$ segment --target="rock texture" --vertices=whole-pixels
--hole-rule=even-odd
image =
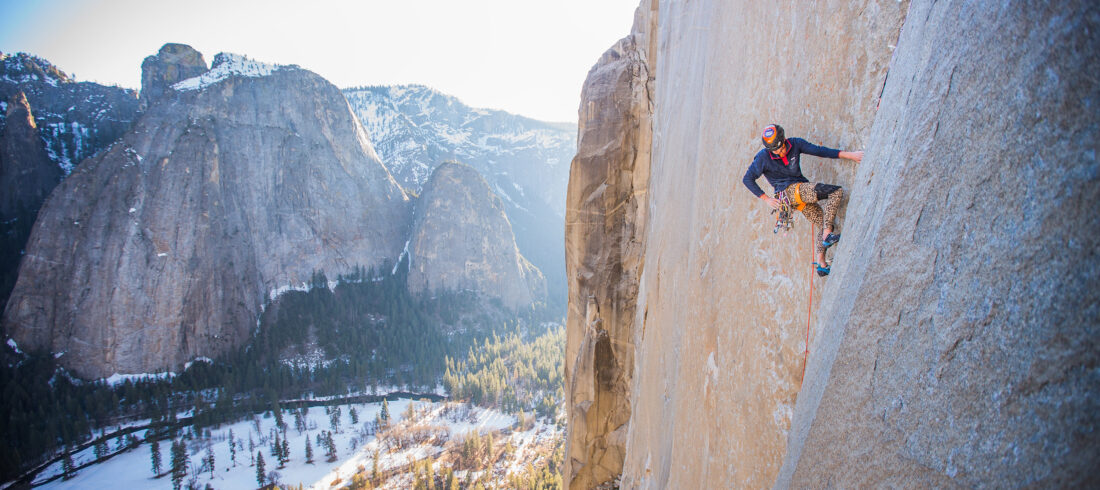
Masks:
[[[23,53],[12,55],[0,53],[0,116],[15,110],[10,122],[16,127],[6,131],[9,117],[0,117],[0,133],[8,133],[5,154],[0,158],[4,173],[0,208],[0,305],[5,305],[16,280],[18,267],[35,218],[44,199],[79,162],[110,144],[127,131],[138,115],[136,94],[132,91],[85,82],[77,82],[46,60]],[[27,118],[24,114],[33,114],[33,136]]]
[[[854,178],[846,239],[854,239],[836,255],[842,266],[824,291],[815,350],[798,404],[781,486],[808,487],[828,481],[839,487],[1096,487],[1100,482],[1094,468],[1100,456],[1095,430],[1100,420],[1100,236],[1100,217],[1086,211],[1100,198],[1100,171],[1095,142],[1100,140],[1100,83],[1080,69],[1100,58],[1100,4],[1062,1],[1057,8],[1028,2],[988,3],[976,10],[958,2],[914,2],[908,13],[874,124],[868,132],[868,156]]]
[[[416,204],[411,238],[407,250],[410,258],[408,284],[411,291],[418,292],[440,289],[466,289],[478,291],[487,297],[500,299],[506,307],[523,308],[546,296],[545,280],[539,271],[520,254],[501,200],[489,187],[477,170],[464,164],[446,163],[436,168]]]
[[[476,169],[501,198],[520,251],[545,274],[551,296],[563,304],[566,288],[562,229],[565,211],[565,199],[570,160],[576,152],[576,126],[571,123],[548,123],[496,110],[472,108],[455,98],[424,86],[405,85],[344,89],[345,95],[370,135],[377,151],[398,182],[416,193],[425,185],[435,167],[444,161],[460,161]]]
[[[565,375],[567,382],[566,412],[569,423],[565,456],[564,476],[571,488],[590,488],[615,481],[622,471],[628,425],[631,415],[631,392],[634,369],[634,321],[636,314],[638,281],[642,271],[641,244],[646,222],[646,202],[652,139],[651,124],[651,78],[646,61],[647,52],[651,57],[655,38],[647,36],[652,12],[641,12],[633,33],[606,52],[589,73],[582,92],[583,103],[579,112],[578,153],[571,165],[565,233],[567,274],[569,281]]]
[[[8,99],[5,117],[6,124],[0,132],[0,197],[0,219],[8,220],[26,211],[37,210],[48,194],[60,181],[62,174],[60,167],[50,160],[43,141],[37,132],[37,124],[26,97],[24,93],[20,92]]]
[[[174,92],[170,86],[183,80],[198,76],[207,71],[207,66],[202,54],[188,45],[173,43],[169,43],[162,46],[157,55],[152,55],[145,58],[142,64],[142,86],[140,100],[140,105],[142,110],[146,109],[150,104],[166,94]]]
[[[1092,467],[1100,457],[1092,436],[1100,406],[1097,337],[1100,318],[1097,216],[1083,211],[1100,197],[1095,148],[1100,126],[1093,107],[1100,98],[1100,87],[1082,68],[1099,56],[1100,7],[1091,2],[1067,2],[1057,8],[1023,2],[825,2],[786,8],[747,2],[645,2],[635,25],[650,25],[656,48],[644,56],[653,104],[651,157],[647,179],[608,179],[594,168],[622,169],[622,151],[606,151],[636,138],[631,128],[595,141],[581,137],[567,204],[572,214],[603,194],[634,195],[636,211],[568,239],[582,212],[567,221],[568,264],[596,264],[592,269],[570,267],[567,372],[570,422],[566,480],[576,489],[618,478],[622,488],[1095,486]],[[773,217],[739,182],[759,144],[759,129],[771,121],[785,125],[788,134],[843,149],[868,149],[863,162],[812,159],[802,162],[809,179],[842,184],[849,192],[833,274],[826,279],[810,275],[811,229],[799,217],[792,236],[772,235]],[[598,336],[608,310],[632,315],[607,331],[606,348],[579,349]],[[604,370],[598,359],[632,357],[613,349],[632,350],[633,371]],[[581,113],[601,104],[590,76]],[[805,340],[810,279],[814,282],[808,347]],[[629,388],[599,389],[601,382],[628,378]],[[595,425],[585,411],[600,404],[607,407]],[[636,304],[611,299],[636,287]],[[627,92],[638,78],[623,77],[618,90]],[[637,239],[628,248],[608,236]],[[612,475],[618,455],[622,475]],[[802,381],[803,354],[810,358]]]
[[[265,298],[277,287],[306,282],[313,270],[342,271],[357,265],[373,266],[398,258],[408,226],[408,199],[378,160],[363,130],[338,89],[311,72],[291,67],[271,67],[265,76],[244,76],[226,66],[214,67],[221,76],[195,90],[177,91],[153,103],[133,129],[111,147],[80,165],[47,200],[34,227],[4,319],[4,329],[26,349],[43,348],[59,353],[61,363],[85,378],[173,369],[196,356],[212,357],[246,340]],[[221,63],[237,63],[241,58],[222,56]]]

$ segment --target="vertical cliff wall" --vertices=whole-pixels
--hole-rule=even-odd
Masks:
[[[1082,1],[1049,8],[1022,2],[819,2],[779,7],[752,2],[646,2],[638,13],[656,50],[639,56],[650,79],[652,146],[646,177],[607,179],[608,170],[626,169],[622,141],[636,141],[637,129],[585,140],[585,112],[615,91],[600,74],[611,65],[606,54],[586,82],[578,155],[570,181],[569,210],[587,210],[603,222],[595,227],[577,214],[566,230],[571,282],[567,348],[570,422],[566,480],[579,489],[617,478],[623,488],[678,488],[1082,484],[1098,450],[1089,441],[1097,420],[1098,242],[1098,217],[1084,211],[1099,197],[1096,155],[1098,83],[1082,68],[1098,57],[1098,7]],[[801,216],[790,236],[774,235],[769,209],[744,189],[740,179],[759,146],[759,130],[772,121],[784,125],[788,134],[836,148],[868,151],[862,163],[806,157],[801,166],[809,179],[844,185],[850,196],[838,222],[843,241],[832,250],[834,273],[825,279],[810,275],[811,230]],[[611,206],[593,210],[591,197],[598,195],[630,195],[626,213]],[[614,360],[631,361],[604,365],[598,343],[605,331]],[[618,91],[627,91],[637,79],[623,76]],[[630,318],[607,319],[607,307]],[[802,381],[803,354],[809,350],[809,363]]]
[[[642,269],[641,256],[652,137],[651,80],[646,58],[653,55],[653,38],[648,36],[656,15],[643,7],[635,20],[634,31],[605,53],[589,73],[582,95],[578,133],[578,153],[572,163],[568,188],[566,222],[566,269],[569,285],[565,371],[569,428],[566,445],[564,475],[572,488],[589,488],[615,481],[622,471],[626,434],[631,414],[630,395],[634,364],[634,323],[638,281]]]
[[[908,13],[875,122],[867,135],[868,153],[853,182],[845,247],[837,250],[838,270],[823,293],[814,350],[799,401],[781,484],[793,486],[996,486],[1087,487],[1099,483],[1094,469],[1100,457],[1095,430],[1100,419],[1100,261],[1100,217],[1087,211],[1100,199],[1100,167],[1095,156],[1100,134],[1100,85],[1086,68],[1100,59],[1100,6],[1093,2],[1060,2],[1056,8],[1031,2],[983,2],[978,9],[965,2],[914,2]]]
[[[31,108],[24,93],[20,92],[8,99],[5,114],[6,125],[0,132],[0,197],[0,218],[6,221],[18,217],[21,213],[32,212],[38,209],[50,191],[61,180],[62,170],[50,160],[44,143],[37,131],[37,124]]]
[[[171,86],[118,142],[83,162],[45,201],[21,262],[19,276],[3,318],[4,330],[23,347],[53,351],[62,365],[81,376],[97,378],[117,373],[142,373],[176,369],[197,356],[215,357],[248,340],[264,301],[274,289],[306,282],[315,270],[346,271],[355,266],[378,266],[399,256],[408,228],[409,200],[378,159],[365,132],[338,89],[317,75],[294,67],[265,66],[234,55],[219,54],[209,72]]]
[[[489,298],[498,298],[507,307],[521,309],[545,298],[546,292],[545,280],[540,272],[520,253],[502,201],[475,168],[461,163],[447,162],[438,166],[424,186],[412,217],[411,235],[407,248],[409,263],[408,286],[412,292],[421,292],[441,289],[478,291]]]

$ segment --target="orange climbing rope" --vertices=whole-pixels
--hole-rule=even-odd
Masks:
[[[809,277],[808,275],[809,289],[808,310],[807,314],[806,341],[804,355],[804,361],[802,373],[802,381],[804,381],[806,366],[808,363],[810,324],[812,310],[813,292],[813,280],[814,268],[811,267]],[[815,249],[814,243],[815,233],[813,222],[811,223],[809,227],[811,231],[810,251],[812,257]]]

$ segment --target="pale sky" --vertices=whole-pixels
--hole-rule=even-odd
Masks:
[[[298,65],[315,72],[340,87],[419,83],[455,96],[470,106],[499,109],[543,120],[576,122],[580,91],[587,72],[603,52],[629,33],[638,0],[316,0],[312,2],[209,0],[0,0],[0,52],[26,52],[45,58],[79,80],[139,89],[141,61],[168,42],[187,43],[202,53],[208,65],[219,51],[238,53],[263,62]]]

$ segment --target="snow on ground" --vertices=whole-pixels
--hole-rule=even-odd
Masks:
[[[430,456],[434,457],[443,451],[443,444],[449,440],[460,440],[468,434],[475,433],[481,435],[516,425],[516,418],[493,410],[479,408],[461,404],[432,403],[416,402],[414,420],[402,422],[395,432],[406,434],[421,431],[442,436],[442,440],[428,441],[402,449],[395,446],[392,438],[377,439],[373,438],[360,450],[310,487],[315,490],[338,488],[333,482],[345,483],[361,468],[369,470],[373,464],[373,453],[378,452],[379,471],[384,471],[401,467]],[[409,403],[405,403],[399,415],[403,418]],[[394,405],[391,405],[391,414],[396,414]]]
[[[307,282],[303,282],[297,285],[290,284],[277,287],[271,290],[268,295],[270,300],[273,301],[281,295],[290,291],[309,292],[313,290],[313,285]],[[326,284],[330,291],[335,289],[339,283],[337,280],[329,280]]]
[[[116,373],[102,380],[113,387],[121,384],[128,380],[133,382],[146,381],[166,380],[175,377],[175,372],[161,372],[157,373],[127,374]]]
[[[526,431],[515,431],[510,434],[511,442],[516,450],[508,465],[506,474],[510,474],[524,471],[526,465],[539,457],[535,450],[541,445],[560,434],[560,430],[553,425],[540,421],[535,423]]]
[[[238,422],[210,428],[211,438],[188,440],[189,471],[184,483],[192,481],[200,488],[208,483],[215,488],[252,488],[257,486],[256,468],[250,464],[257,452],[262,452],[267,472],[278,471],[280,483],[294,485],[303,484],[310,488],[329,488],[332,482],[341,478],[345,484],[359,467],[371,468],[374,451],[380,450],[379,464],[382,470],[401,466],[440,451],[438,447],[422,444],[398,451],[389,442],[381,443],[372,435],[367,435],[365,429],[381,411],[381,403],[342,404],[338,431],[333,432],[331,420],[324,407],[311,407],[304,419],[307,429],[301,433],[296,430],[294,411],[283,410],[291,459],[285,468],[277,469],[277,462],[269,447],[276,423],[269,412]],[[138,448],[119,454],[104,462],[81,470],[70,480],[56,480],[42,486],[48,489],[103,488],[172,488],[170,475],[153,478],[151,467],[151,444],[143,444]],[[415,403],[418,408],[416,424],[445,429],[453,439],[475,430],[482,434],[514,425],[516,418],[491,410],[472,407],[467,410],[444,410],[445,404],[402,399],[388,403],[391,419],[396,423],[402,419],[409,404]],[[321,431],[331,431],[336,444],[338,460],[332,463],[325,462],[325,449],[316,442]],[[161,440],[160,447],[163,473],[169,470],[172,440]],[[77,467],[94,459],[94,450],[90,448],[73,455]],[[61,464],[57,463],[43,471],[35,482],[41,482],[62,471]],[[238,444],[235,465],[231,460],[229,437],[231,429]],[[306,464],[304,454],[307,437],[312,445],[314,464]],[[213,452],[215,462],[213,474],[204,465],[208,447]],[[513,437],[535,437],[541,424],[537,424],[529,433],[514,433]],[[359,423],[352,426],[350,414],[352,406],[357,411]],[[115,450],[116,440],[109,443],[110,450]],[[250,440],[254,448],[249,452]]]

